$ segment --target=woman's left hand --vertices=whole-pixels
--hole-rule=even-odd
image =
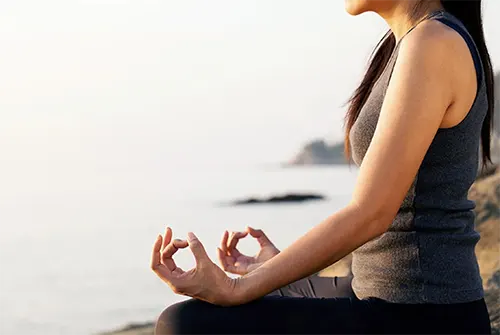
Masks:
[[[164,237],[158,236],[153,248],[151,263],[151,268],[164,282],[168,284],[174,293],[185,295],[214,304],[225,306],[236,305],[240,303],[236,293],[236,289],[237,279],[233,279],[227,276],[225,272],[212,262],[206,252],[203,246],[196,236],[192,233],[188,233],[188,241],[176,239],[172,240],[172,231],[168,226]],[[188,271],[184,271],[175,264],[173,256],[178,249],[182,249],[189,246],[195,258],[196,266],[192,269]]]

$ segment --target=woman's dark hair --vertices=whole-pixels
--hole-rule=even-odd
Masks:
[[[492,161],[491,160],[490,146],[491,132],[493,125],[494,101],[494,76],[490,57],[486,46],[483,28],[481,12],[481,0],[441,0],[441,3],[445,10],[453,15],[463,23],[472,37],[478,49],[484,67],[488,101],[488,110],[482,126],[481,136],[482,158],[483,166]],[[375,48],[371,56],[368,68],[361,83],[352,96],[348,101],[349,105],[345,118],[345,153],[347,160],[351,159],[349,132],[358,117],[360,111],[371,91],[374,84],[384,70],[395,47],[396,43],[393,33],[389,30],[379,42]],[[413,13],[415,18],[427,1],[421,0],[416,3]]]

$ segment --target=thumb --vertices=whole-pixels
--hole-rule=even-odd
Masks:
[[[275,246],[274,245],[272,242],[266,235],[263,231],[259,229],[255,229],[249,226],[247,226],[247,229],[251,236],[257,239],[258,242],[261,247],[271,246]]]
[[[189,246],[195,258],[197,265],[201,262],[205,261],[210,260],[202,244],[193,232],[189,232],[187,238]]]

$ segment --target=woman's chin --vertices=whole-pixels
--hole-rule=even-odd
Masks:
[[[369,10],[377,4],[372,2],[375,0],[344,0],[345,8],[346,12],[351,15],[358,15],[365,12]],[[380,1],[382,0],[378,0],[376,1]]]

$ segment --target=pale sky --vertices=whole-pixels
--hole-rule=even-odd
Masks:
[[[305,141],[317,137],[340,139],[345,102],[361,78],[370,52],[386,28],[385,22],[371,12],[354,18],[345,13],[343,0],[189,0],[135,1],[18,0],[0,2],[0,166],[3,183],[9,191],[22,190],[27,191],[43,178],[72,178],[70,172],[85,172],[89,179],[96,173],[105,178],[115,166],[133,166],[138,169],[153,164],[169,165],[173,162],[207,163],[211,160],[246,163],[283,161],[289,158]],[[485,29],[494,63],[500,64],[500,1],[487,0],[485,8]]]

